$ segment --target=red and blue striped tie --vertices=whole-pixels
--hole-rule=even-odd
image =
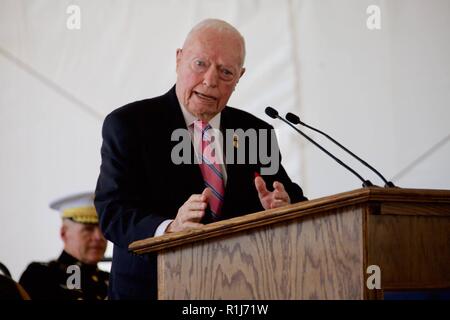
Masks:
[[[202,121],[197,120],[194,125],[195,130],[197,130],[196,135],[201,139],[197,150],[201,151],[200,159],[199,163],[205,186],[211,189],[212,195],[209,200],[209,206],[213,220],[219,220],[224,199],[224,180],[222,170],[220,165],[218,162],[219,157],[217,157],[212,143],[215,137],[213,137],[211,125]]]

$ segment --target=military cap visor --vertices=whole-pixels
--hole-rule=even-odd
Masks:
[[[89,224],[98,224],[98,216],[93,203],[94,197],[94,193],[90,192],[86,192],[88,193],[83,193],[71,195],[54,201],[50,204],[50,208],[59,211],[63,219],[69,219],[76,222],[80,223]]]

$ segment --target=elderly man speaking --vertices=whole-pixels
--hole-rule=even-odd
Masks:
[[[156,256],[152,254],[144,257],[134,255],[128,252],[128,245],[137,240],[192,228],[198,228],[207,223],[264,210],[279,207],[306,199],[300,187],[292,182],[281,165],[271,174],[267,174],[264,170],[268,163],[263,151],[267,146],[276,162],[281,159],[271,125],[246,112],[227,106],[227,102],[244,73],[245,43],[241,34],[232,26],[225,21],[209,19],[201,22],[190,31],[182,48],[176,51],[176,64],[177,80],[175,86],[162,96],[129,104],[114,111],[106,117],[103,127],[102,163],[97,185],[95,203],[99,215],[101,228],[107,238],[114,243],[113,263],[110,278],[109,295],[110,299],[138,299],[157,298]],[[183,142],[185,153],[192,154],[187,158],[193,161],[180,161],[174,158],[175,150]],[[180,130],[186,132],[188,148],[185,140],[181,142],[174,137]],[[225,136],[231,130],[233,139],[220,139],[221,132]],[[235,161],[240,151],[244,156]]]

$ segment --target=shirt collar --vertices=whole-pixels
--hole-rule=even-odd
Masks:
[[[180,104],[183,115],[187,128],[188,128],[195,123],[194,122],[198,120],[195,116],[190,113],[182,104]],[[219,113],[213,117],[209,122],[209,123],[213,129],[221,130],[220,129],[221,113]]]

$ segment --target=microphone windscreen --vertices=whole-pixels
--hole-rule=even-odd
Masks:
[[[278,112],[274,109],[272,107],[268,107],[265,109],[265,113],[270,117],[274,119],[277,118],[278,114]]]
[[[294,124],[299,124],[301,122],[299,117],[298,116],[294,114],[289,112],[289,113],[286,114],[286,119],[290,122]]]

